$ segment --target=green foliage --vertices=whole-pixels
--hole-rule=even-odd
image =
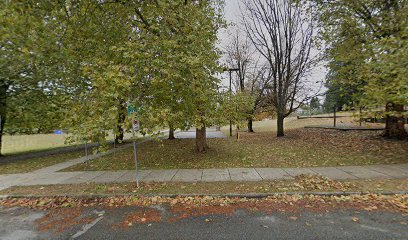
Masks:
[[[365,106],[376,106],[381,105],[383,106],[390,102],[395,104],[408,105],[408,50],[408,6],[405,6],[396,16],[399,21],[400,31],[395,35],[384,37],[374,43],[374,51],[376,58],[371,61],[367,64],[367,76],[370,80],[366,86],[364,86],[364,94],[362,102]],[[404,114],[403,112],[387,112],[386,114],[396,116],[400,116]]]
[[[58,48],[58,39],[55,22],[48,16],[48,6],[46,1],[0,1],[0,83],[1,87],[0,96],[0,112],[3,121],[7,120],[4,125],[6,133],[24,133],[47,132],[58,127],[62,117],[60,107],[63,103],[59,88],[55,84],[56,65],[54,61]]]
[[[222,18],[222,1],[217,0],[209,1],[119,1],[113,2],[86,0],[76,1],[63,1],[33,0],[28,2],[16,1],[11,4],[2,2],[2,25],[6,26],[1,38],[2,54],[1,59],[2,73],[7,73],[8,85],[12,76],[11,71],[17,76],[7,94],[9,107],[7,128],[11,132],[44,132],[59,127],[69,129],[71,142],[97,141],[104,144],[107,134],[120,123],[130,130],[130,118],[136,117],[142,124],[142,133],[152,133],[170,125],[175,128],[185,128],[192,125],[199,127],[213,124],[222,121],[223,113],[217,92],[219,79],[214,77],[220,69],[218,62],[220,53],[216,47],[218,29],[224,26]],[[135,116],[127,116],[123,124],[119,118],[130,103],[142,110]],[[11,40],[13,43],[12,47],[6,46]],[[3,71],[8,66],[15,68]]]
[[[313,110],[319,109],[320,107],[320,99],[319,101],[318,97],[312,97],[311,101],[310,102],[310,108]]]
[[[231,117],[233,124],[234,124],[241,128],[242,128],[246,127],[248,119],[254,118],[253,117],[253,111],[255,104],[256,97],[252,96],[245,92],[239,92],[233,96],[232,99],[232,115],[231,113],[232,119]]]
[[[328,100],[340,103],[349,104],[355,101],[359,106],[371,107],[384,106],[388,103],[407,105],[408,83],[406,68],[408,12],[408,1],[404,0],[390,1],[346,0],[325,1],[314,0],[321,14],[320,19],[323,29],[321,37],[328,45],[327,55],[330,62],[329,91],[333,90]],[[389,112],[390,115],[399,116],[404,113],[398,112]]]
[[[217,106],[213,110],[216,114],[217,118],[215,118],[211,125],[215,125],[220,126],[228,124],[231,119],[232,124],[240,127],[244,127],[248,119],[253,117],[253,110],[255,103],[255,97],[250,95],[245,92],[238,92],[234,94],[230,92],[223,92],[219,94]]]
[[[131,102],[136,105],[141,105],[146,109],[144,115],[140,117],[146,131],[152,131],[158,127],[165,127],[170,125],[175,128],[185,128],[193,125],[198,127],[213,124],[218,116],[217,104],[217,88],[219,80],[213,76],[220,69],[218,65],[219,53],[215,46],[217,38],[217,29],[223,26],[219,10],[220,6],[217,1],[202,2],[198,3],[181,1],[160,1],[159,4],[145,4],[146,10],[140,12],[139,17],[143,16],[141,28],[145,29],[142,36],[145,41],[145,58],[150,65],[143,67],[148,76],[142,77],[145,81],[142,88],[146,96],[131,93]],[[133,50],[128,55],[135,54]]]

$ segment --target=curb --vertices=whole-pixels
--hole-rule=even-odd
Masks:
[[[0,195],[0,200],[10,199],[17,198],[43,198],[47,197],[51,198],[56,197],[65,197],[81,199],[111,198],[118,197],[127,197],[131,196],[136,197],[161,197],[165,198],[188,197],[204,197],[233,198],[240,198],[259,199],[276,196],[295,196],[293,195],[302,196],[324,196],[328,197],[335,196],[367,195],[403,195],[408,194],[408,191],[380,191],[378,192],[292,192],[272,193],[258,194],[254,193],[244,194],[112,194],[78,195],[72,194],[50,195]]]

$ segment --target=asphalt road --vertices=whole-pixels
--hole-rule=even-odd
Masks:
[[[408,239],[408,216],[398,213],[379,211],[372,211],[336,210],[320,213],[301,210],[297,213],[279,213],[253,212],[246,210],[236,210],[230,214],[223,214],[199,216],[188,216],[179,220],[171,220],[173,214],[164,206],[154,206],[150,208],[129,207],[111,208],[93,208],[50,210],[32,210],[25,208],[0,208],[0,239],[6,240],[11,239],[122,239],[244,239],[379,239]],[[161,220],[157,222],[153,216],[155,212],[160,212]],[[146,215],[135,214],[142,212]],[[139,218],[145,216],[147,220]]]

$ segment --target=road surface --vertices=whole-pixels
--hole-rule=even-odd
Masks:
[[[162,204],[144,208],[135,206],[119,207],[96,207],[68,208],[49,210],[35,210],[17,207],[11,208],[0,207],[0,239],[6,240],[31,239],[192,239],[196,240],[203,239],[379,239],[408,239],[408,216],[401,213],[378,210],[374,211],[358,211],[350,209],[335,209],[328,211],[312,211],[300,209],[297,213],[252,211],[248,209],[237,209],[218,213],[182,214]]]

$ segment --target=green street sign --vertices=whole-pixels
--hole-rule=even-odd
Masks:
[[[128,115],[132,115],[132,114],[137,112],[136,108],[130,105],[127,107],[127,109]]]
[[[132,128],[134,131],[138,131],[140,128],[140,122],[138,120],[134,119],[132,119]],[[134,113],[138,113],[139,111],[140,110],[136,108],[130,105],[129,105],[127,109],[128,113],[129,117],[130,116]]]

